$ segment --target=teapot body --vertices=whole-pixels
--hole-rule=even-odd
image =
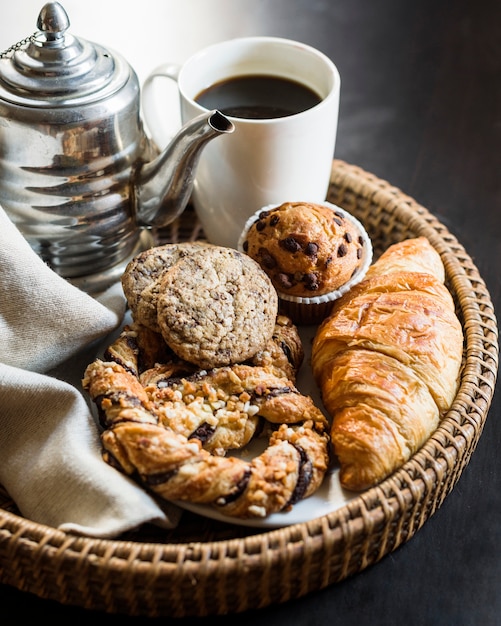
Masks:
[[[136,73],[121,55],[67,32],[69,22],[67,14],[58,2],[49,2],[42,8],[37,23],[38,33],[0,54],[0,204],[34,250],[57,273],[86,291],[93,292],[106,288],[120,277],[128,261],[141,250],[153,244],[152,229],[165,227],[180,214],[188,202],[200,153],[208,141],[219,135],[233,132],[233,124],[218,111],[208,111],[184,126],[160,153],[144,132],[140,114],[140,87]]]
[[[140,234],[136,221],[132,183],[134,170],[139,163],[151,160],[153,149],[143,131],[139,108],[139,85],[135,72],[116,54],[113,61],[124,66],[115,70],[116,80],[97,98],[88,98],[70,106],[45,106],[29,106],[20,98],[15,99],[0,84],[0,203],[36,252],[63,277],[71,278],[98,273],[128,258],[138,246]]]

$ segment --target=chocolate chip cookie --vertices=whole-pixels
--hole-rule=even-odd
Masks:
[[[140,253],[131,260],[127,266],[122,277],[122,287],[134,320],[139,323],[156,332],[160,331],[157,321],[157,311],[156,302],[158,294],[159,280],[164,273],[181,258],[196,249],[209,246],[209,243],[198,242],[184,242],[168,244],[151,248]]]
[[[212,246],[191,250],[190,254],[181,257],[161,278],[157,298],[157,321],[162,335],[169,347],[181,358],[206,369],[245,361],[261,350],[272,337],[278,312],[278,297],[270,279],[255,261],[248,256],[233,249]]]

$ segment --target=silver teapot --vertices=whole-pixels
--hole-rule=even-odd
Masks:
[[[140,114],[140,87],[134,70],[119,54],[68,33],[69,19],[59,2],[49,2],[41,10],[34,35],[0,55],[0,204],[39,256],[60,275],[89,292],[101,290],[118,279],[130,258],[153,243],[151,231],[168,225],[182,212],[188,203],[201,150],[211,139],[234,130],[233,124],[219,111],[209,111],[186,124],[161,153],[145,134]]]

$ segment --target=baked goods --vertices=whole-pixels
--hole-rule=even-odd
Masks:
[[[180,359],[167,346],[160,335],[138,324],[127,325],[116,340],[104,350],[104,358],[109,363],[117,364],[134,378],[129,379],[120,374],[120,369],[114,369],[113,382],[116,391],[123,395],[129,381],[132,392],[144,400],[146,396],[140,392],[135,379],[145,388],[149,401],[153,402],[157,416],[161,416],[163,424],[189,438],[200,438],[211,453],[224,454],[228,449],[244,447],[256,432],[258,424],[257,410],[252,401],[261,407],[260,414],[270,422],[280,421],[280,412],[285,409],[284,398],[280,402],[278,414],[274,408],[274,401],[269,394],[263,407],[262,399],[266,396],[265,390],[267,380],[281,378],[293,382],[302,363],[304,356],[301,340],[296,327],[285,316],[278,316],[272,337],[264,349],[257,354],[248,362],[233,368],[219,368],[203,373],[192,364]],[[106,418],[102,411],[103,400],[109,391],[108,386],[109,373],[98,383],[94,380],[94,392],[101,384],[96,400],[102,425],[115,422],[112,418]],[[299,406],[289,407],[288,420],[297,413]],[[259,397],[252,399],[248,392],[260,387]]]
[[[104,360],[97,359],[86,368],[82,384],[96,405],[102,428],[103,457],[110,464],[139,480],[146,488],[167,499],[210,504],[226,515],[240,518],[263,517],[289,508],[318,489],[328,468],[330,448],[326,418],[309,397],[300,393],[293,383],[305,355],[297,329],[285,316],[277,316],[271,339],[245,363],[203,370],[182,359],[166,344],[161,335],[137,323],[126,326],[118,338],[104,352]],[[228,456],[228,450],[241,449],[257,436],[267,437],[268,445],[262,453],[250,461]]]
[[[124,326],[118,338],[104,350],[104,360],[113,361],[119,364],[137,378],[143,371],[154,367],[158,363],[170,364],[174,362],[181,363],[159,334],[140,324],[135,323]],[[184,372],[195,371],[195,366],[182,362]]]
[[[157,318],[161,334],[171,349],[181,358],[204,368],[210,368],[245,361],[266,345],[274,330],[278,309],[278,300],[276,292],[268,277],[251,258],[233,249],[214,246],[195,251],[179,260],[162,276],[157,301]]]
[[[360,223],[343,209],[329,203],[285,202],[280,205],[268,207],[258,212],[249,219],[239,241],[239,248],[258,262],[271,279],[280,297],[280,310],[292,317],[294,323],[305,324],[318,323],[329,311],[332,303],[341,293],[362,278],[372,258],[372,248],[367,234]]]
[[[128,263],[121,280],[123,291],[134,319],[141,322],[141,324],[159,333],[157,318],[156,300],[158,294],[159,280],[167,270],[175,264],[179,259],[197,249],[212,245],[205,242],[197,241],[195,242],[182,242],[153,247],[143,251],[137,255]]]
[[[167,378],[191,375],[198,370],[196,366],[181,359],[168,347],[161,335],[140,324],[134,323],[125,326],[114,342],[104,350],[104,360],[113,361],[137,378],[144,384],[149,384],[151,377],[159,378],[163,376]],[[265,368],[275,376],[284,377],[294,382],[304,359],[304,351],[297,327],[285,316],[279,315],[276,320],[272,336],[265,346],[246,362],[249,365]]]
[[[283,376],[294,382],[295,382],[298,371],[304,359],[304,351],[300,336],[297,328],[287,316],[283,315],[278,315],[272,336],[268,343],[250,359],[249,363],[256,366],[266,367],[270,371],[278,376]]]
[[[299,393],[293,382],[304,356],[297,328],[286,317],[278,316],[270,340],[246,363],[204,370],[179,358],[167,345],[159,334],[137,323],[127,326],[104,354],[105,360],[97,359],[87,367],[82,383],[97,407],[102,428],[103,457],[107,462],[140,481],[146,488],[167,499],[210,504],[229,516],[245,518],[266,516],[289,508],[318,489],[327,470],[330,448],[326,418],[309,397]],[[228,450],[243,448],[255,436],[268,437],[268,447],[251,461],[226,456]]]
[[[376,275],[383,275],[393,273],[398,271],[413,272],[422,272],[433,276],[442,284],[445,280],[445,269],[439,254],[429,243],[425,238],[420,237],[403,240],[396,245],[390,246],[387,250],[383,252],[376,262],[368,268],[365,277],[369,278]]]
[[[262,518],[279,511],[286,511],[296,503],[314,493],[322,482],[326,467],[325,437],[312,428],[313,424],[306,423],[298,427],[283,425],[271,435],[269,445],[263,453],[249,462],[233,457],[215,457],[202,448],[198,440],[187,441],[183,436],[154,424],[137,424],[133,422],[126,422],[104,432],[103,443],[108,452],[127,474],[137,474],[144,485],[160,496],[168,500],[193,502],[212,505],[225,515],[243,518]]]
[[[299,393],[291,381],[273,374],[265,367],[238,365],[199,372],[187,377],[156,376],[160,371],[143,372],[144,383],[118,363],[98,359],[87,367],[82,384],[98,407],[104,431],[102,435],[105,460],[130,475],[137,476],[144,486],[167,499],[211,504],[227,515],[241,517],[263,517],[277,511],[286,510],[299,500],[312,494],[320,485],[327,469],[329,458],[329,441],[326,432],[327,420],[310,398]],[[249,462],[233,457],[225,457],[226,450],[245,446],[264,420],[271,425],[268,446],[264,452]]]
[[[444,269],[439,255],[424,237],[392,245],[371,268],[364,280],[335,302],[331,314],[318,328],[312,347],[312,366],[314,377],[320,388],[324,405],[333,419],[331,434],[334,451],[339,460],[341,484],[348,489],[359,491],[377,484],[397,469],[417,451],[436,428],[442,415],[449,409],[457,393],[463,348],[462,326],[456,316],[452,296],[443,283]]]
[[[245,361],[264,349],[271,339],[278,312],[278,296],[269,278],[255,261],[238,251],[209,244],[188,242],[156,247],[141,253],[128,264],[122,279],[122,285],[134,322],[162,336],[170,349],[180,358],[202,368],[211,368]]]
[[[354,224],[345,218],[345,214],[324,205],[302,202],[286,202],[276,207],[261,211],[247,231],[242,245],[245,252],[252,258],[256,260],[270,277],[274,285],[279,292],[295,296],[309,297],[313,295],[321,295],[335,290],[348,281],[357,269],[362,255],[363,242]]]

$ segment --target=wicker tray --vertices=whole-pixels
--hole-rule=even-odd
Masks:
[[[448,285],[454,296],[465,333],[465,362],[459,392],[449,413],[427,443],[404,467],[378,486],[362,494],[341,509],[313,521],[275,530],[251,529],[202,518],[186,512],[181,527],[167,532],[147,527],[116,540],[102,540],[78,537],[23,519],[6,492],[0,490],[0,581],[42,597],[95,610],[133,615],[183,617],[231,613],[287,601],[336,583],[370,566],[411,538],[438,508],[455,485],[478,443],[493,395],[498,366],[497,325],[489,293],[471,259],[452,234],[425,209],[396,188],[357,167],[334,160],[328,200],[349,210],[364,223],[373,241],[376,256],[392,242],[424,234],[441,255],[445,266]],[[161,236],[174,241],[204,236],[189,210]]]

